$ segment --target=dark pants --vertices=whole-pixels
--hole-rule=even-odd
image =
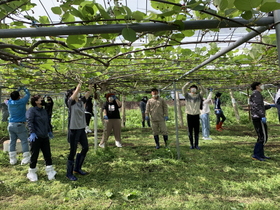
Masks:
[[[264,144],[266,143],[268,138],[267,125],[266,123],[262,123],[261,119],[262,118],[252,119],[254,127],[258,137],[257,142],[258,143]]]
[[[226,118],[223,113],[223,111],[220,111],[218,115],[215,111],[216,117],[216,122],[217,126],[220,122],[224,122],[226,119]],[[222,121],[221,119],[222,117]]]
[[[200,116],[198,115],[191,115],[187,114],[187,121],[189,136],[189,138],[191,146],[193,146],[193,130],[194,132],[195,142],[195,146],[198,146],[199,131],[200,125]]]
[[[86,123],[87,126],[89,126],[91,117],[92,115],[88,113],[85,113]]]
[[[49,137],[45,138],[42,138],[38,137],[34,142],[30,142],[31,150],[30,167],[31,168],[36,168],[36,166],[40,150],[42,151],[44,157],[45,163],[46,166],[51,165],[52,165],[52,159],[51,154]]]
[[[70,153],[67,160],[74,161],[77,149],[78,143],[79,142],[81,143],[82,149],[80,153],[82,156],[86,156],[87,153],[89,148],[88,147],[88,140],[85,131],[85,129],[70,129],[69,132],[69,137],[70,149]]]

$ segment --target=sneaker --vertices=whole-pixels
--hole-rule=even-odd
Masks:
[[[120,142],[118,141],[116,141],[115,144],[117,147],[121,148],[122,146]]]
[[[105,144],[103,143],[104,144],[99,144],[99,147],[104,148],[105,148]]]
[[[212,138],[208,137],[204,137],[201,139],[206,140],[212,140]]]

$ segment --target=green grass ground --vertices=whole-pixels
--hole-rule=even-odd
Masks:
[[[38,175],[40,181],[33,183],[26,178],[28,165],[22,166],[18,164],[14,166],[9,165],[8,153],[0,152],[0,209],[10,210],[77,209],[109,209],[118,210],[145,209],[158,210],[163,209],[220,210],[278,210],[280,202],[279,192],[280,188],[279,145],[279,125],[269,125],[269,141],[265,147],[266,155],[273,158],[263,162],[250,159],[256,137],[252,124],[238,125],[228,125],[226,130],[222,132],[215,131],[213,126],[211,130],[213,141],[200,140],[201,150],[190,150],[186,129],[179,129],[179,135],[180,149],[178,154],[176,146],[175,127],[168,125],[170,143],[168,149],[163,147],[157,151],[154,147],[154,143],[150,128],[131,127],[122,129],[123,148],[115,148],[112,135],[109,139],[109,147],[105,149],[99,148],[94,151],[93,134],[89,135],[90,148],[83,169],[91,173],[86,176],[78,176],[78,181],[72,182],[65,178],[67,156],[69,149],[65,134],[55,133],[55,138],[51,140],[51,146],[53,158],[53,164],[57,172],[56,180],[49,181],[45,173],[42,154],[40,155],[38,165],[39,170]],[[101,132],[97,137],[101,138]]]

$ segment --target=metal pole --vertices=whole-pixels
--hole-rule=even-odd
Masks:
[[[174,24],[158,23],[135,23],[131,24],[121,24],[99,25],[77,26],[46,27],[29,28],[11,29],[0,29],[0,38],[30,37],[49,36],[68,35],[91,34],[100,34],[117,33],[121,33],[123,29],[128,27],[138,32],[152,32],[163,31],[178,30],[178,26]],[[199,29],[223,28],[242,27],[253,24],[256,26],[267,26],[274,23],[274,17],[265,17],[259,19],[255,21],[251,20],[246,20],[241,18],[235,19],[234,18],[235,22],[230,21],[226,20],[221,21],[219,20],[205,20],[187,21],[183,21],[184,26],[184,30]]]
[[[180,147],[179,143],[178,130],[178,124],[177,109],[177,98],[175,93],[176,89],[176,84],[177,83],[173,82],[173,86],[174,98],[174,106],[175,118],[175,122],[176,138],[176,142],[177,154],[177,158],[180,159]]]
[[[95,100],[94,98],[94,111],[93,109],[94,113],[94,149],[95,153],[97,151],[98,137],[97,131],[98,123],[97,108],[96,98]]]
[[[182,78],[191,73],[197,70],[211,62],[225,54],[230,51],[244,43],[249,40],[265,31],[271,27],[269,26],[261,26],[256,29],[256,31],[253,31],[244,36],[238,40],[237,41],[226,48],[225,48],[211,57],[194,68],[182,75],[178,80],[182,79]]]
[[[278,56],[278,64],[280,67],[280,23],[279,25],[280,19],[280,10],[275,10],[273,13],[275,25],[276,35],[277,44]],[[280,3],[280,0],[277,0],[278,3]]]

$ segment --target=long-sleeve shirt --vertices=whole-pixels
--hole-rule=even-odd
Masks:
[[[141,100],[139,105],[140,107],[141,113],[145,113],[146,107],[147,102],[142,101]]]
[[[44,138],[48,137],[48,133],[52,131],[51,130],[49,122],[49,117],[47,112],[45,109],[37,107],[32,107],[27,111],[26,115],[29,131],[30,133],[34,133],[39,137]]]
[[[150,115],[151,121],[164,121],[164,117],[167,116],[168,116],[168,108],[167,104],[163,98],[157,97],[158,98],[153,98],[149,99],[146,105],[145,115],[148,116]]]
[[[203,109],[201,110],[200,111],[201,116],[202,114],[209,113],[210,111],[209,105],[211,104],[212,100],[212,98],[213,92],[210,92],[207,98],[207,100],[206,98],[203,102]]]
[[[30,97],[30,94],[27,88],[24,88],[25,96],[22,98],[18,100],[14,100],[10,99],[7,101],[7,104],[9,112],[9,122],[26,122],[26,115],[25,117],[26,111],[26,105]]]
[[[252,119],[261,118],[265,117],[265,110],[271,108],[269,105],[265,106],[264,103],[263,96],[262,96],[260,91],[256,90],[254,90],[249,100],[250,104],[250,108],[251,114]]]

